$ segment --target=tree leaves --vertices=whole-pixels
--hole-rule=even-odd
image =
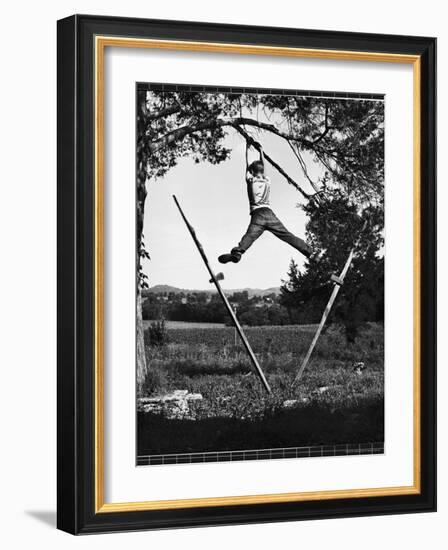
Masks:
[[[337,191],[327,194],[325,202],[310,202],[303,207],[308,216],[307,231],[307,242],[316,250],[324,249],[326,253],[320,262],[308,261],[302,274],[295,263],[291,263],[287,279],[282,286],[282,304],[287,307],[293,320],[300,323],[315,323],[319,321],[331,291],[330,274],[340,272],[352,247],[357,243],[354,259],[328,321],[344,324],[348,341],[353,341],[360,326],[367,321],[382,321],[384,313],[384,260],[380,252],[384,244],[383,227],[383,209],[379,206],[369,206],[359,213],[359,206]]]
[[[236,124],[245,129],[252,125],[259,132],[271,132],[294,142],[298,152],[308,152],[321,169],[321,175],[315,183],[320,189],[329,190],[339,189],[355,203],[382,205],[384,178],[384,102],[374,101],[333,99],[280,95],[216,93],[206,92],[140,92],[140,101],[145,104],[138,118],[138,133],[137,154],[145,157],[145,164],[148,178],[159,178],[166,174],[182,157],[191,157],[196,162],[207,162],[218,164],[228,159],[231,151],[223,144],[228,133]]]

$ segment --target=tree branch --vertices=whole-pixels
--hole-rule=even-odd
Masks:
[[[306,149],[314,151],[321,162],[333,173],[336,173],[324,160],[321,156],[329,153],[321,151],[319,143],[332,128],[328,123],[328,112],[326,112],[325,125],[324,131],[313,141],[297,137],[293,133],[280,130],[273,124],[265,123],[248,117],[222,118],[219,119],[213,118],[206,119],[200,122],[183,126],[170,131],[157,139],[147,144],[148,152],[154,153],[175,142],[183,139],[187,136],[205,130],[212,130],[221,127],[232,127],[242,135],[247,141],[252,139],[242,128],[242,126],[249,126],[259,128],[274,134],[286,140],[290,146],[299,144]],[[266,160],[292,185],[308,200],[310,197],[295,180],[284,171],[282,167],[269,156],[265,154]],[[152,116],[159,118],[169,113],[182,112],[180,106],[171,106]],[[315,190],[315,183],[311,182],[305,167],[305,175]],[[299,160],[302,170],[304,170],[303,164]]]
[[[214,119],[209,119],[202,122],[177,128],[165,134],[156,140],[149,143],[148,146],[149,152],[154,153],[170,144],[198,131],[203,131],[203,130],[216,128],[220,126],[224,126],[224,124],[218,120]]]
[[[175,114],[181,111],[181,106],[180,104],[176,104],[154,112],[148,112],[148,122],[151,122],[170,115]]]
[[[317,138],[313,140],[313,145],[317,144],[326,136],[330,129],[330,127],[328,123],[328,103],[325,103],[325,113],[324,130]]]
[[[301,168],[303,173],[310,184],[313,188],[316,193],[320,192],[319,191],[318,187],[309,175],[307,170],[306,165],[298,149],[289,141],[288,142],[288,143],[290,147],[297,159]]]
[[[220,127],[227,126],[231,127],[250,126],[256,127],[268,131],[285,139],[299,143],[308,148],[312,148],[313,142],[282,131],[278,129],[274,125],[257,121],[257,120],[245,117],[234,118],[210,119],[192,125],[188,125],[178,128],[167,133],[149,144],[148,147],[151,152],[155,152],[175,141],[182,139],[186,136],[195,132]]]

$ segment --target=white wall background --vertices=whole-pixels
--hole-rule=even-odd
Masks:
[[[50,548],[91,548],[107,544],[109,548],[143,545],[155,548],[270,548],[278,546],[370,550],[398,546],[411,550],[428,546],[437,549],[446,547],[446,528],[448,517],[448,445],[447,441],[448,403],[443,397],[448,384],[447,353],[444,343],[448,324],[443,318],[444,307],[448,306],[448,295],[444,282],[448,277],[448,262],[443,238],[448,232],[448,217],[441,212],[439,223],[439,281],[439,340],[439,384],[441,396],[439,408],[439,513],[432,514],[216,528],[75,538],[55,530],[55,481],[56,257],[56,19],[75,13],[85,13],[369,32],[437,36],[439,40],[439,152],[448,150],[447,132],[443,123],[447,118],[448,74],[448,36],[444,4],[438,0],[392,2],[387,0],[364,3],[354,0],[309,2],[236,0],[212,3],[208,0],[157,2],[98,0],[63,2],[16,1],[4,4],[0,37],[1,74],[0,101],[0,182],[0,252],[1,256],[0,285],[0,541],[5,548],[26,548],[32,546]],[[448,201],[447,169],[440,154],[439,181],[439,206]]]

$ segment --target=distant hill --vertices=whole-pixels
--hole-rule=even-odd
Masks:
[[[150,293],[158,294],[171,293],[177,294],[180,293],[185,293],[185,294],[198,292],[209,293],[215,293],[216,289],[205,290],[183,289],[169,285],[160,284],[149,288],[149,289],[143,291],[142,295],[144,296]],[[277,295],[280,293],[280,287],[271,287],[266,289],[249,288],[229,289],[224,289],[227,294],[231,294],[236,292],[240,292],[247,291],[249,296],[249,297],[258,296],[264,296],[273,293]]]

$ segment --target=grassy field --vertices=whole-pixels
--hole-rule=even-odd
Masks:
[[[273,390],[273,396],[267,396],[257,376],[253,373],[248,357],[240,344],[235,345],[233,327],[201,327],[168,329],[169,342],[161,347],[146,347],[149,370],[144,392],[148,396],[162,395],[176,389],[183,389],[202,394],[203,399],[194,405],[193,419],[173,420],[158,414],[140,412],[138,418],[138,442],[139,454],[156,454],[301,446],[343,443],[365,443],[383,440],[384,424],[383,404],[384,386],[384,335],[382,325],[371,324],[363,329],[355,344],[348,345],[342,332],[336,328],[331,328],[324,333],[299,384],[293,387],[292,381],[313,336],[314,326],[256,327],[246,329],[247,336]],[[355,362],[364,362],[365,370],[360,374],[353,368]],[[286,409],[283,405],[286,400],[295,400],[294,404]]]

